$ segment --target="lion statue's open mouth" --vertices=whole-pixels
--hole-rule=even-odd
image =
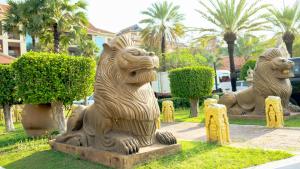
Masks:
[[[267,50],[257,61],[254,71],[253,80],[253,85],[246,89],[238,92],[232,93],[226,93],[220,99],[218,103],[225,104],[227,108],[229,113],[234,114],[254,113],[263,115],[265,106],[265,99],[269,96],[279,96],[281,99],[283,108],[286,109],[288,105],[292,90],[291,84],[289,78],[295,76],[292,70],[294,63],[286,58],[278,48],[273,48]]]

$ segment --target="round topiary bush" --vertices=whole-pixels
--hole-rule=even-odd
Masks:
[[[170,85],[172,96],[191,99],[190,100],[191,110],[191,117],[197,117],[198,113],[199,99],[211,95],[213,86],[213,82],[214,72],[212,68],[204,66],[200,66],[196,67],[188,67],[175,69],[170,71],[169,75],[170,81]]]
[[[78,100],[90,95],[93,91],[93,85],[95,74],[95,61],[90,58],[75,56],[68,56],[64,54],[29,52],[22,56],[17,61],[13,63],[13,68],[16,73],[17,95],[22,99],[24,103],[31,104],[43,104],[52,103],[54,110],[54,117],[57,122],[58,130],[60,131],[64,130],[65,126],[63,110],[63,104],[71,104],[74,100]]]
[[[240,79],[242,80],[246,80],[247,74],[247,72],[249,68],[254,69],[256,64],[256,60],[249,60],[242,66],[240,74]]]

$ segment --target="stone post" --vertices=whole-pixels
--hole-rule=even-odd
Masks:
[[[207,141],[210,142],[216,142],[222,145],[229,144],[230,142],[229,124],[227,115],[227,111],[225,105],[217,104],[211,104],[205,108],[205,121],[206,133]]]
[[[174,109],[173,102],[168,100],[169,101],[163,101],[162,104],[162,110],[163,118],[163,122],[174,122]]]
[[[204,101],[204,112],[206,112],[207,107],[211,104],[217,104],[218,102],[218,100],[213,98],[209,98],[205,100]]]
[[[281,104],[281,100],[280,97],[276,96],[268,96],[265,101],[265,107],[266,119],[267,127],[270,128],[283,128],[284,126],[283,109]]]

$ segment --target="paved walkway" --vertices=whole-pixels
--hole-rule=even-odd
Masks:
[[[263,126],[247,125],[238,125],[230,124],[230,134],[232,143],[229,145],[237,147],[250,147],[266,149],[272,149],[288,151],[297,155],[291,158],[286,159],[273,162],[253,167],[247,169],[300,169],[300,128],[267,129]],[[161,127],[162,126],[161,130],[171,131],[179,140],[202,141],[206,140],[205,128],[203,124],[183,122],[181,123],[162,123]]]
[[[266,149],[275,149],[288,151],[300,155],[300,128],[294,128],[272,129],[268,129],[263,126],[247,125],[237,125],[231,124],[230,127],[231,142],[232,140],[231,146],[240,147],[254,147]],[[183,140],[200,141],[200,140],[205,141],[206,139],[205,128],[203,124],[183,122],[184,123],[162,123],[162,126],[161,130],[165,130],[170,131],[179,139]]]

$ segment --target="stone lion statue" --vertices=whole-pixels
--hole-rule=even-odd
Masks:
[[[117,152],[125,154],[130,154],[138,152],[140,147],[148,146],[155,143],[168,144],[176,144],[176,139],[171,133],[158,131],[156,126],[160,115],[160,110],[153,91],[149,82],[155,80],[156,76],[156,70],[160,64],[157,56],[142,49],[135,47],[132,41],[127,36],[118,36],[109,43],[103,45],[104,50],[98,63],[94,88],[94,95],[95,103],[88,107],[79,107],[68,120],[67,127],[67,132],[56,138],[56,142],[60,142],[77,146],[89,146],[98,149]]]
[[[289,78],[295,76],[291,70],[294,65],[294,63],[283,56],[280,49],[276,48],[272,48],[265,51],[263,55],[259,57],[256,64],[253,75],[253,85],[246,89],[238,92],[232,92],[226,93],[220,98],[219,103],[226,105],[227,109],[230,114],[242,114],[249,113],[260,114],[264,114],[265,108],[265,99],[269,96],[279,96],[281,99],[283,108],[286,109],[288,105],[292,90],[291,84]]]

